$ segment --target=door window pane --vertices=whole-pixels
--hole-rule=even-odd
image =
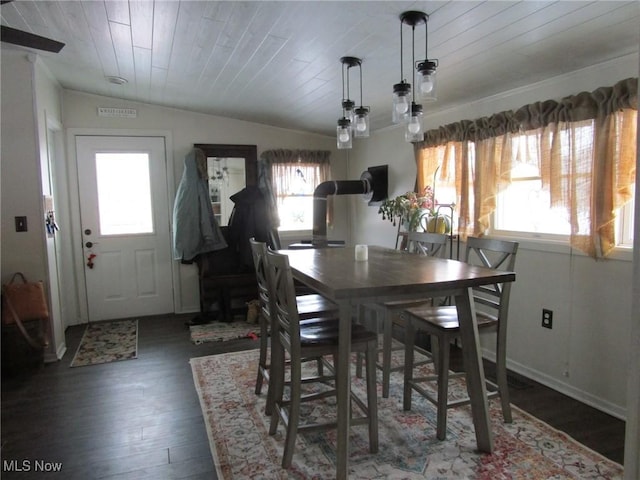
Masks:
[[[100,226],[100,235],[140,234],[153,232],[149,163],[149,155],[145,153],[96,153],[96,169]]]

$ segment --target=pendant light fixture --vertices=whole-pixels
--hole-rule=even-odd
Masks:
[[[410,142],[422,141],[424,137],[423,118],[423,108],[421,104],[416,103],[416,85],[417,83],[422,100],[436,100],[435,77],[438,61],[434,59],[428,59],[427,53],[428,39],[427,24],[429,17],[426,13],[418,11],[405,11],[400,16],[400,53],[401,81],[393,86],[393,100],[392,119],[393,123],[406,123],[405,139]],[[412,27],[412,80],[413,86],[404,79],[403,64],[404,57],[403,48],[403,25],[408,25]],[[425,60],[415,63],[415,26],[425,24]]]
[[[359,69],[360,83],[360,106],[354,109],[354,136],[357,138],[364,138],[369,137],[369,116],[370,108],[363,106],[363,93],[362,70],[362,61],[356,58]]]
[[[362,105],[362,60],[358,58],[349,56],[339,58],[342,65],[342,87],[343,91],[342,100],[342,106],[343,116],[338,121],[336,132],[337,132],[337,145],[338,149],[348,149],[352,148],[352,137],[369,137],[369,108]],[[355,108],[355,102],[349,98],[349,69],[358,65],[360,72],[360,106]]]
[[[419,87],[422,101],[437,101],[436,90],[436,70],[438,66],[438,59],[428,59],[428,25],[429,16],[425,14],[425,59],[416,64],[416,83]]]

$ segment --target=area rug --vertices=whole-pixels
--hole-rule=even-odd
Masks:
[[[190,326],[190,333],[191,341],[195,344],[200,344],[208,342],[220,342],[243,338],[258,338],[259,334],[259,325],[242,322],[220,322],[214,321],[210,323]]]
[[[373,455],[368,452],[367,426],[352,427],[349,466],[351,479],[479,479],[486,480],[509,479],[622,479],[622,467],[578,443],[564,434],[513,406],[513,424],[503,424],[498,400],[489,401],[492,430],[494,434],[494,453],[478,454],[469,406],[449,410],[447,438],[444,442],[436,439],[436,411],[434,406],[418,395],[414,395],[412,410],[406,413],[402,408],[402,374],[394,371],[391,376],[390,397],[386,400],[379,395],[379,452]],[[219,479],[335,479],[335,431],[298,434],[292,467],[286,471],[280,467],[285,429],[280,425],[276,435],[268,436],[269,418],[264,415],[265,393],[255,396],[254,389],[258,351],[252,350],[191,359],[192,371],[208,433],[212,455]],[[301,416],[311,421],[332,416],[332,398],[323,405],[304,409]],[[354,378],[352,389],[364,398],[365,381]],[[454,393],[466,390],[462,380],[451,388]]]
[[[75,367],[99,364],[137,358],[138,320],[122,320],[115,321],[88,323],[83,336],[70,366]]]

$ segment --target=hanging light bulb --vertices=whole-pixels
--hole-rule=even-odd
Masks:
[[[393,85],[392,123],[401,123],[407,120],[409,111],[410,103],[409,95],[411,92],[411,85],[404,79],[403,66],[403,30],[402,26],[404,22],[403,16],[406,15],[403,13],[400,17],[401,21],[400,26],[400,63],[401,81]]]
[[[428,59],[428,29],[427,25],[429,17],[426,15],[425,24],[425,59],[417,64],[416,69],[416,82],[419,86],[422,101],[433,101],[437,100],[436,91],[436,70],[438,66],[438,59]]]
[[[369,107],[359,107],[355,109],[355,121],[354,136],[357,138],[364,138],[369,137]]]
[[[416,82],[420,87],[421,98],[424,100],[436,100],[436,69],[437,63],[430,61],[426,61],[418,64]]]
[[[410,99],[409,95],[411,91],[411,85],[403,80],[402,82],[394,85],[392,117],[392,123],[401,123],[407,120],[410,107]]]
[[[354,136],[358,138],[364,138],[369,137],[369,107],[363,106],[362,81],[362,69],[361,60],[358,63],[360,74],[360,106],[354,110],[355,116],[355,127]]]
[[[345,117],[343,117],[338,120],[336,131],[337,141],[337,149],[348,149],[352,148],[352,140],[351,123],[349,119]]]
[[[423,119],[423,112],[422,105],[412,103],[411,107],[411,111],[405,132],[405,140],[409,142],[416,142],[424,140]]]
[[[342,101],[342,107],[344,115],[347,118],[353,123],[355,118],[354,112],[355,102],[349,99],[346,99]]]

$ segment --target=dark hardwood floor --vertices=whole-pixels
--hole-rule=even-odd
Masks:
[[[190,342],[188,328],[183,324],[194,315],[145,318],[140,320],[138,359],[86,367],[68,368],[84,330],[84,325],[67,329],[67,352],[62,360],[24,376],[2,378],[2,471],[0,475],[2,479],[98,479],[216,479],[204,423],[189,364],[189,358],[257,347],[257,342],[249,340],[194,345]],[[511,402],[559,429],[565,431],[582,443],[618,462],[623,461],[624,423],[531,381],[514,375]],[[48,468],[61,464],[61,473],[34,471],[45,464],[36,462],[50,462]],[[492,364],[487,364],[487,376],[491,376]]]

